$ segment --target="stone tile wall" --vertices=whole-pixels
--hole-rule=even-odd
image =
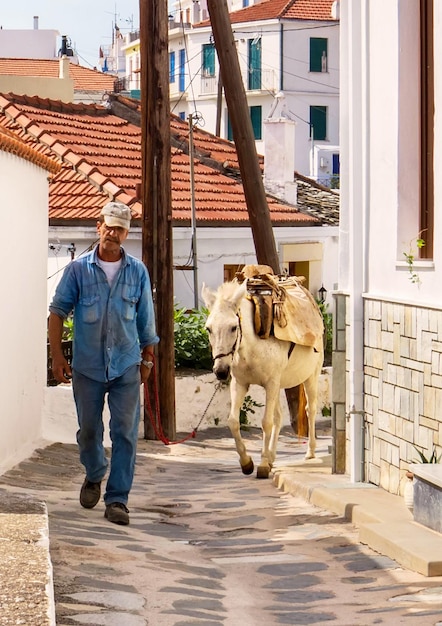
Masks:
[[[442,450],[442,311],[433,309],[367,298],[365,302],[364,359],[364,385],[366,432],[365,445],[366,481],[379,485],[391,493],[403,493],[405,472],[410,462],[418,458],[414,445],[426,453],[431,452],[434,444]]]

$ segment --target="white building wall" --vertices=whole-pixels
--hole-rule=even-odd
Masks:
[[[314,142],[315,145],[339,145],[339,24],[331,22],[322,27],[316,22],[285,21],[281,26],[278,20],[233,24],[233,34],[237,46],[239,63],[249,106],[262,106],[262,122],[269,116],[276,95],[282,87],[286,97],[288,114],[297,124],[295,155],[295,169],[305,175],[310,176],[310,153],[312,146],[310,134],[310,106],[327,106],[327,136],[325,141]],[[176,73],[175,82],[170,84],[171,110],[187,119],[190,112],[198,111],[201,115],[203,128],[215,134],[217,113],[217,89],[219,77],[219,66],[216,60],[214,77],[202,77],[202,45],[210,43],[212,34],[210,26],[196,29],[183,28],[177,26],[169,31],[169,52],[175,52]],[[248,40],[261,35],[262,57],[262,90],[250,91],[247,87]],[[309,72],[310,40],[311,36],[328,38],[328,72]],[[186,49],[185,92],[179,92],[179,49]],[[221,120],[220,135],[227,139],[227,122],[228,116],[226,100],[223,96],[221,103]],[[255,142],[259,154],[266,154],[264,135],[262,139]],[[283,52],[281,52],[281,35],[283,39]]]
[[[337,254],[338,248],[336,227],[299,228],[289,227],[275,227],[274,231],[275,241],[281,264],[288,267],[289,261],[310,260],[315,261],[316,267],[312,280],[311,289],[315,296],[322,283],[330,293],[336,280],[337,272]],[[256,264],[256,256],[252,234],[250,228],[197,228],[197,272],[199,305],[203,305],[200,296],[203,281],[211,288],[217,288],[224,280],[224,265]],[[96,239],[96,231],[92,228],[79,229],[53,227],[49,228],[49,243],[56,248],[48,250],[48,283],[47,304],[51,301],[63,269],[70,261],[69,246],[74,243],[77,256],[88,248]],[[175,269],[174,274],[174,289],[175,301],[179,307],[194,308],[194,278],[193,271]],[[174,265],[180,266],[192,262],[191,253],[191,228],[175,227],[173,231],[173,255]],[[142,258],[142,248],[141,229],[132,228],[124,246],[127,252],[138,258]],[[313,244],[321,244],[321,258],[312,258],[309,248]],[[302,259],[296,253],[296,245],[302,246]],[[290,251],[290,244],[295,247]]]
[[[339,145],[339,82],[340,76],[339,67],[340,63],[339,54],[340,47],[339,38],[340,25],[331,22],[322,27],[314,22],[291,23],[287,21],[283,25],[284,50],[283,67],[283,91],[288,103],[288,108],[297,125],[296,139],[297,143],[295,164],[296,170],[305,175],[312,175],[310,168],[310,152],[313,146]],[[310,37],[328,39],[327,72],[309,72],[310,45]],[[310,128],[310,106],[327,106],[327,135],[326,140],[312,142]]]
[[[27,30],[0,29],[0,57],[5,58],[52,59],[57,58],[59,46],[57,44],[58,31],[34,28]]]
[[[341,3],[342,65],[341,106],[341,158],[340,291],[347,295],[347,377],[346,412],[351,424],[355,417],[363,419],[364,432],[363,451],[358,450],[357,432],[347,427],[347,469],[351,472],[351,460],[360,453],[364,463],[364,479],[379,485],[393,493],[402,492],[405,472],[409,462],[417,456],[414,445],[429,455],[434,445],[440,454],[442,447],[442,421],[438,411],[441,399],[441,378],[442,312],[439,288],[442,278],[440,241],[442,237],[440,206],[442,199],[442,183],[437,173],[440,169],[442,131],[439,112],[442,99],[442,4],[434,2],[434,61],[435,83],[434,166],[434,254],[431,260],[415,261],[413,270],[418,276],[418,283],[413,281],[403,253],[417,255],[415,240],[419,235],[419,105],[420,85],[418,81],[419,35],[418,3],[392,0],[381,3],[354,0]],[[363,382],[354,376],[358,366],[358,345],[363,348]],[[357,417],[353,410],[363,389],[363,407]],[[355,268],[360,268],[360,281],[355,281]],[[356,314],[361,311],[363,316],[363,325]],[[381,51],[379,41],[386,42]]]
[[[48,202],[48,184],[46,171],[14,155],[0,151],[0,185],[2,189],[3,210],[8,236],[4,236],[0,250],[0,262],[3,269],[2,280],[4,303],[0,310],[0,339],[2,351],[0,389],[0,474],[28,456],[40,442],[43,399],[43,395],[46,384],[46,290]]]

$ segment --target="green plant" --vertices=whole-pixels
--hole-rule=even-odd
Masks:
[[[413,243],[414,241],[417,252],[425,246],[425,240],[421,237],[422,231],[417,238],[411,240],[409,246],[409,251],[403,253],[408,267],[409,275],[409,279],[412,283],[420,285],[421,281],[420,276],[416,272],[414,267],[415,257],[415,253]]]
[[[250,424],[249,419],[249,414],[255,414],[255,408],[263,407],[264,405],[253,400],[250,395],[246,395],[243,401],[242,408],[241,406],[239,417],[240,426],[247,426]]]
[[[175,353],[175,368],[184,367],[195,369],[211,370],[212,366],[212,356],[207,332],[205,328],[205,324],[208,314],[208,310],[204,308],[188,310],[184,308],[175,307],[174,312],[174,331]]]
[[[331,365],[332,354],[333,338],[333,318],[332,314],[328,312],[328,304],[324,302],[317,301],[318,306],[320,310],[323,319],[324,325],[324,365]]]
[[[417,462],[424,463],[429,463],[434,464],[439,463],[442,458],[442,453],[438,456],[436,451],[436,447],[434,446],[431,454],[429,457],[425,455],[425,453],[417,448],[416,446],[413,446],[419,455],[420,461]]]
[[[339,174],[333,174],[330,179],[330,188],[333,189],[339,189],[340,187],[340,178]]]
[[[321,412],[323,417],[327,417],[331,416],[331,407],[328,405],[324,405],[322,408]]]
[[[63,326],[62,337],[62,341],[72,341],[73,337],[73,320],[72,316],[70,316],[64,320]]]

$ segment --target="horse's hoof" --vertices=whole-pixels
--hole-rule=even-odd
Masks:
[[[269,477],[270,471],[270,467],[268,466],[259,466],[257,470],[257,478],[260,479],[266,479]]]
[[[248,475],[252,474],[254,470],[254,464],[252,459],[250,459],[249,462],[244,465],[241,465],[241,467],[243,474]]]
[[[315,458],[315,453],[313,452],[307,452],[304,458],[306,459],[304,460],[307,460]]]

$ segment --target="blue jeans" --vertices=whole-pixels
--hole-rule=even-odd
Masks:
[[[80,460],[85,468],[87,479],[92,482],[100,482],[105,476],[108,464],[103,443],[104,428],[102,416],[106,392],[108,396],[108,402],[110,413],[110,436],[112,443],[110,471],[104,496],[105,505],[114,502],[127,503],[134,474],[140,412],[140,378],[139,365],[133,365],[122,376],[108,382],[100,382],[90,379],[73,369],[73,392],[76,405],[79,428],[77,432],[77,440],[80,452]]]

